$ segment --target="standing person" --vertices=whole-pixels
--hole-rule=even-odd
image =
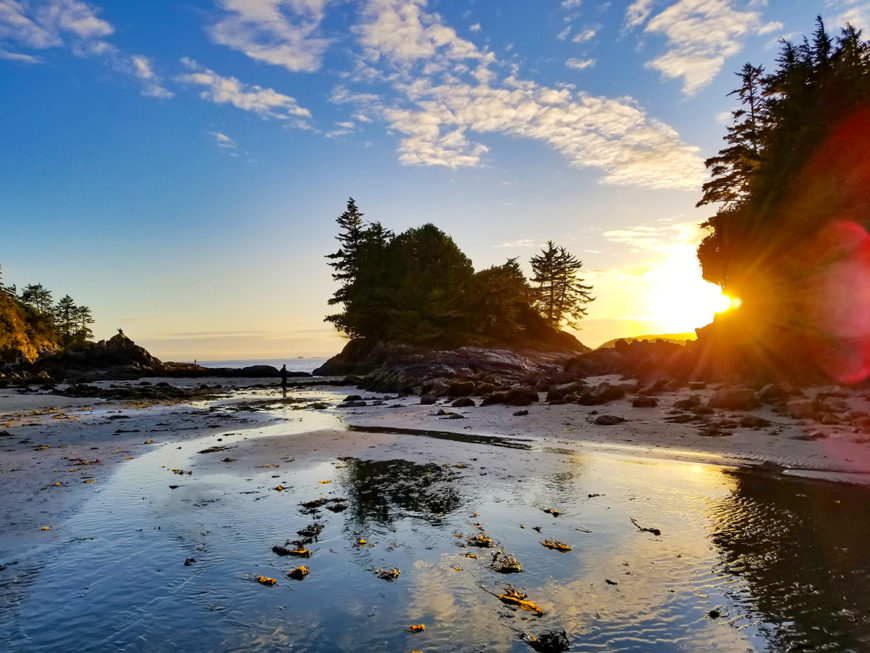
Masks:
[[[281,380],[282,394],[286,399],[288,373],[285,363],[280,370]]]

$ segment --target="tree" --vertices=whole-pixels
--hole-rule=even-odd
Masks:
[[[367,226],[353,199],[349,197],[346,210],[336,219],[340,229],[337,239],[341,245],[337,251],[327,256],[334,271],[331,277],[342,284],[328,301],[330,305],[342,305],[343,311],[326,316],[324,320],[334,324],[338,330],[351,337],[376,337],[376,332],[385,319],[383,314],[386,298],[382,284],[386,262],[384,258],[385,249],[394,235],[377,221]]]
[[[552,241],[548,241],[545,248],[537,255],[530,258],[533,273],[532,282],[536,284],[533,303],[538,312],[552,327],[557,328],[564,324],[576,328],[579,322],[587,313],[585,305],[594,300],[590,293],[592,286],[584,285],[582,280],[577,275],[583,263],[563,247],[557,247]]]
[[[763,67],[747,63],[738,75],[741,79],[741,86],[730,93],[739,97],[741,108],[732,112],[733,123],[728,128],[725,140],[729,146],[720,151],[717,156],[708,158],[705,162],[706,167],[710,170],[711,180],[703,185],[703,195],[697,206],[720,202],[726,209],[735,208],[748,197],[753,174],[760,164],[760,152],[763,146],[762,140],[764,115],[762,93]]]
[[[70,341],[75,333],[77,325],[77,313],[78,309],[74,301],[69,295],[66,295],[58,301],[54,309],[55,323],[60,334],[65,342]]]
[[[51,291],[45,288],[40,284],[29,284],[23,289],[20,298],[23,303],[32,308],[38,313],[45,315],[50,315],[52,308],[52,295]]]
[[[76,308],[74,314],[75,325],[74,338],[81,341],[88,340],[93,337],[93,333],[89,326],[94,323],[90,307],[83,305]]]

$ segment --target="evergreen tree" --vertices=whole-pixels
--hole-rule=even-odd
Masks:
[[[23,289],[21,294],[20,299],[24,304],[31,307],[38,313],[45,315],[50,315],[52,310],[52,295],[51,291],[45,288],[40,284],[29,284]]]
[[[66,295],[58,301],[54,309],[54,317],[57,328],[65,343],[71,340],[77,328],[77,307],[74,301],[69,295]]]
[[[741,86],[728,95],[738,95],[741,107],[732,112],[733,124],[729,126],[725,141],[730,145],[720,151],[717,156],[708,158],[704,163],[710,171],[711,180],[703,185],[703,196],[696,206],[720,202],[726,209],[734,208],[743,202],[749,196],[751,179],[760,162],[764,116],[762,92],[763,68],[753,66],[747,63],[738,75],[741,79]]]
[[[579,322],[587,313],[585,305],[594,300],[590,293],[593,287],[585,285],[577,275],[583,263],[563,247],[557,247],[552,241],[548,241],[545,248],[537,255],[530,258],[533,273],[532,282],[538,285],[534,290],[534,306],[542,317],[555,329],[565,324],[576,328]]]
[[[746,311],[756,297],[762,313],[786,314],[797,311],[806,262],[800,256],[819,230],[833,218],[866,221],[865,200],[855,201],[855,182],[848,179],[858,171],[807,170],[815,153],[837,127],[870,101],[870,46],[852,26],[847,25],[836,40],[829,36],[820,17],[811,38],[797,43],[784,42],[777,60],[777,69],[765,76],[760,68],[747,64],[740,73],[741,85],[734,93],[741,99],[741,109],[733,113],[734,120],[725,137],[726,147],[706,162],[713,178],[704,186],[700,204],[719,204],[719,211],[704,224],[712,231],[697,250],[705,279],[742,298]],[[772,308],[771,301],[783,302],[785,297],[796,303],[792,309]],[[843,191],[848,186],[852,204],[848,206]]]
[[[89,326],[94,323],[90,307],[83,305],[76,307],[74,315],[75,323],[74,339],[82,341],[93,338],[93,333]]]

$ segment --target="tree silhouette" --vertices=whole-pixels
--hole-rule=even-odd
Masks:
[[[585,305],[594,300],[590,293],[592,287],[584,284],[577,275],[583,263],[563,247],[557,247],[552,241],[548,241],[541,253],[530,258],[533,273],[532,282],[537,285],[533,292],[533,304],[541,316],[554,328],[558,328],[563,324],[575,327],[587,312]]]

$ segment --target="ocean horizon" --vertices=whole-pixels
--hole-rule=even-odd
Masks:
[[[256,359],[235,359],[213,360],[206,361],[197,359],[196,363],[207,368],[216,368],[225,367],[240,368],[257,365],[270,365],[280,369],[282,365],[286,365],[289,372],[306,372],[310,373],[326,361],[328,357],[314,357],[310,358],[290,358],[282,359],[278,358]]]

